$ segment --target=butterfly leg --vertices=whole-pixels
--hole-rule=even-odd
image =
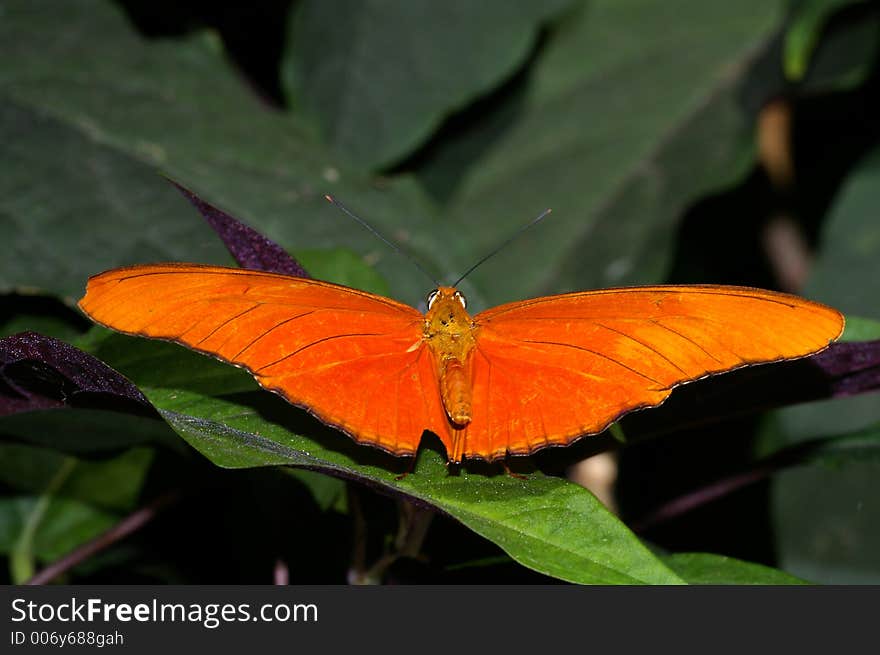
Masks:
[[[516,473],[510,469],[506,460],[501,460],[502,465],[507,475],[520,480],[526,480],[529,478],[524,475]]]
[[[410,461],[408,469],[404,471],[395,477],[395,481],[400,481],[406,478],[410,473],[414,473],[415,465],[417,456],[413,455],[408,457]]]

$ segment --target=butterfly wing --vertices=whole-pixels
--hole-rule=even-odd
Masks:
[[[125,333],[173,341],[249,370],[262,386],[309,410],[323,421],[346,432],[360,442],[372,444],[397,455],[414,455],[425,428],[442,435],[449,430],[438,392],[436,365],[422,340],[423,315],[411,307],[383,297],[332,284],[308,279],[242,269],[186,264],[163,264],[115,269],[91,278],[80,307],[98,323]]]
[[[464,435],[463,456],[497,460],[509,453],[529,453],[549,444],[567,444],[579,436],[599,432],[628,411],[661,404],[676,386],[712,374],[754,364],[797,358],[818,352],[843,333],[844,317],[834,309],[794,296],[750,288],[717,286],[661,286],[609,289],[541,298],[499,306],[476,315],[477,345],[473,355],[473,415]]]

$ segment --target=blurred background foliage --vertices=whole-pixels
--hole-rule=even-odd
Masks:
[[[158,171],[179,181],[292,251],[316,275],[419,303],[430,285],[411,266],[322,200],[333,192],[447,282],[548,205],[553,217],[508,247],[462,284],[474,310],[533,295],[615,285],[668,282],[734,283],[792,291],[832,304],[851,316],[877,319],[880,266],[880,3],[833,0],[719,2],[627,0],[486,1],[259,0],[249,3],[151,0],[3,1],[0,5],[0,228],[6,251],[0,262],[0,329],[4,335],[28,329],[76,343],[128,375],[163,412],[164,421],[97,408],[28,412],[0,418],[0,545],[7,581],[21,582],[78,548],[101,545],[54,579],[70,582],[494,582],[601,581],[610,553],[572,563],[561,553],[572,536],[548,537],[566,516],[548,518],[546,534],[529,534],[506,518],[477,512],[495,493],[513,508],[524,492],[538,503],[544,478],[522,493],[515,478],[470,474],[474,495],[449,481],[435,452],[401,486],[373,460],[323,459],[318,472],[265,464],[292,462],[235,450],[235,440],[190,418],[200,406],[242,434],[288,439],[237,423],[237,394],[254,394],[251,380],[178,349],[111,336],[90,326],[74,308],[89,275],[114,266],[161,260],[232,263],[222,244]],[[830,583],[880,583],[880,402],[872,394],[807,404],[629,441],[597,465],[568,466],[614,442],[604,437],[537,457],[539,469],[587,483],[630,526],[671,500],[753,469],[768,455],[809,439],[859,437],[857,454],[835,451],[778,471],[684,514],[642,527],[638,535],[664,563],[633,580],[716,582],[790,581],[784,574],[729,558],[777,568],[806,580]],[[427,526],[424,511],[387,492],[396,487],[444,510]]]

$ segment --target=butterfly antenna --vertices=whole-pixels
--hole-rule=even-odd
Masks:
[[[514,234],[479,260],[464,273],[452,286],[457,287],[465,278],[486,261],[495,255],[520,236],[529,229],[537,224],[553,211],[549,207],[527,224],[517,230]]]
[[[437,287],[442,286],[415,258],[384,236],[375,228],[357,215],[333,196],[326,194],[324,198],[362,226],[400,255],[404,257],[409,261],[430,280]]]

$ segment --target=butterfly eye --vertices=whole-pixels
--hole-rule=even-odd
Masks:
[[[426,301],[428,309],[430,309],[436,300],[439,294],[439,290],[433,290],[427,295]]]
[[[467,301],[464,295],[460,292],[456,291],[454,295],[454,298],[458,300],[464,309],[467,307]]]

